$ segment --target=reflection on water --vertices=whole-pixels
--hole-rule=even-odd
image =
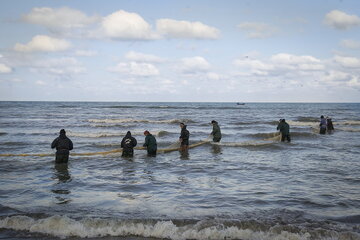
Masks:
[[[53,179],[57,179],[57,183],[54,183],[53,187],[51,190],[51,192],[55,193],[56,204],[66,204],[71,202],[72,200],[68,197],[71,192],[69,189],[68,183],[72,181],[71,176],[68,170],[68,165],[66,164],[55,164],[54,170],[54,174]]]
[[[71,180],[71,175],[69,173],[68,168],[68,164],[55,164],[54,171],[54,178],[58,179],[58,183],[63,183],[70,182]]]
[[[222,153],[221,150],[222,152],[221,146],[216,144],[213,144],[212,147],[212,152],[213,154],[217,154]]]
[[[189,160],[190,159],[189,156],[189,152],[186,148],[186,150],[181,150],[180,153],[180,159],[183,160]]]

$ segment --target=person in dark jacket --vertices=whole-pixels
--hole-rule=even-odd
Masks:
[[[137,141],[133,136],[132,138],[131,133],[132,132],[128,131],[124,138],[122,140],[121,144],[121,148],[123,148],[122,156],[125,157],[133,157],[134,150],[132,149],[137,145]]]
[[[216,142],[220,142],[221,138],[222,137],[220,128],[217,121],[213,120],[211,122],[212,126],[213,124],[213,129],[211,133],[211,134],[213,137],[213,141]]]
[[[330,135],[334,130],[334,127],[332,121],[332,119],[328,117],[327,118],[326,120],[327,124],[327,131]]]
[[[152,156],[155,157],[157,152],[157,142],[155,137],[147,130],[144,132],[145,138],[145,144],[144,142],[143,146],[148,148],[147,149],[148,156]]]
[[[62,129],[61,128],[59,137],[58,137],[52,142],[51,147],[52,148],[56,148],[56,154],[55,163],[68,163],[69,155],[69,151],[73,149],[73,144],[71,140],[66,136],[66,133],[64,129]]]
[[[286,123],[285,119],[280,119],[280,121],[277,127],[277,130],[279,130],[281,134],[281,142],[284,142],[285,140],[285,139],[289,142],[291,141],[290,136],[290,126]]]
[[[183,123],[180,123],[181,130],[181,134],[179,138],[180,144],[180,150],[182,151],[186,151],[188,150],[189,142],[189,135],[190,135],[189,131],[186,129],[187,127],[188,126]]]
[[[327,126],[327,122],[323,115],[321,115],[320,120],[320,125],[319,123],[320,128],[320,132],[318,133],[322,134],[325,134],[326,132]]]

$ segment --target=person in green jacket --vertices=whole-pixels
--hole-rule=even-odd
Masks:
[[[280,121],[277,127],[277,130],[279,130],[281,134],[281,142],[284,142],[285,140],[285,139],[289,142],[291,141],[290,136],[290,127],[288,123],[286,123],[285,119],[280,119]]]
[[[156,156],[157,150],[157,142],[155,137],[147,130],[144,132],[145,138],[145,142],[143,146],[148,148],[147,149],[148,156]]]
[[[211,123],[213,126],[213,132],[212,130],[211,134],[213,137],[213,141],[216,142],[220,142],[220,141],[222,137],[220,128],[217,121],[213,120],[212,119]]]

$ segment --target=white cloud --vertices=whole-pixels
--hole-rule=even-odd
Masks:
[[[243,59],[237,59],[233,61],[233,64],[244,71],[243,73],[246,72],[250,72],[251,74],[262,75],[268,75],[270,71],[274,70],[274,66],[270,63],[266,63],[260,60],[254,59],[245,58]]]
[[[278,30],[277,28],[265,23],[249,22],[245,22],[238,25],[237,26],[240,30],[244,31],[248,34],[245,35],[249,38],[257,39],[264,38],[268,38],[272,36],[279,31]]]
[[[316,58],[311,56],[299,56],[288,54],[282,53],[271,56],[271,60],[272,62],[279,67],[284,67],[287,68],[291,69],[308,70],[320,70],[324,69],[324,66],[319,59]],[[283,65],[279,66],[279,64]]]
[[[69,49],[71,46],[70,42],[61,39],[55,38],[50,37],[45,35],[38,35],[34,37],[33,37],[31,41],[29,43],[25,44],[16,43],[14,50],[18,51],[19,52],[50,52],[63,51]]]
[[[216,81],[221,79],[221,76],[218,74],[213,72],[209,72],[208,74],[207,72],[207,78],[210,80],[215,80]]]
[[[56,9],[52,8],[45,7],[41,8],[33,8],[30,13],[23,16],[23,20],[29,23],[36,24],[44,26],[50,30],[55,32],[59,31],[63,31],[67,29],[82,28],[99,20],[99,17],[95,16],[90,17],[78,10],[73,9],[66,7],[58,8]]]
[[[346,40],[342,40],[340,44],[341,44],[342,47],[352,49],[360,49],[360,41],[356,41],[351,39],[344,39]]]
[[[206,72],[209,70],[211,65],[202,57],[198,56],[190,58],[184,58],[181,60],[181,64],[180,69],[183,73],[189,73]]]
[[[98,54],[96,51],[86,50],[77,50],[75,53],[76,56],[90,57],[95,56]]]
[[[326,14],[324,21],[326,24],[332,27],[337,29],[344,30],[348,29],[352,27],[359,26],[360,24],[360,19],[358,16],[354,15],[349,15],[346,13],[338,10],[334,10]]]
[[[38,73],[46,73],[52,75],[56,75],[69,76],[75,74],[80,74],[86,72],[86,68],[82,66],[82,65],[77,59],[73,58],[63,57],[65,58],[60,58],[48,59],[40,61],[34,63],[31,69],[33,72]]]
[[[159,75],[159,70],[153,65],[149,63],[142,63],[132,62],[128,63],[124,62],[120,62],[119,64],[114,67],[110,68],[109,67],[109,71],[127,74],[135,76],[147,77]]]
[[[0,73],[11,73],[12,72],[12,68],[4,64],[0,63]]]
[[[173,38],[184,38],[207,39],[215,39],[219,38],[219,30],[213,27],[211,27],[200,22],[181,21],[170,19],[159,19],[156,23],[156,27],[158,32],[166,37]]]
[[[37,85],[43,86],[47,85],[47,83],[41,80],[38,80],[34,83]]]
[[[164,59],[161,58],[157,56],[153,55],[147,54],[131,51],[125,55],[125,58],[131,61],[140,62],[152,62],[157,63],[164,62]]]
[[[346,68],[360,68],[360,59],[358,58],[353,57],[349,57],[335,56],[334,59],[334,61],[338,63],[342,66]]]
[[[101,25],[103,31],[106,37],[109,37],[114,39],[129,40],[149,40],[158,38],[158,35],[153,32],[151,25],[144,20],[141,16],[135,13],[131,13],[121,10],[113,13],[103,18]]]
[[[360,80],[359,76],[352,76],[352,77],[347,83],[348,86],[353,87],[360,87]]]

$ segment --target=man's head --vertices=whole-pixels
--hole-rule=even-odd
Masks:
[[[145,130],[144,133],[145,136],[149,135],[151,133],[147,130]]]

